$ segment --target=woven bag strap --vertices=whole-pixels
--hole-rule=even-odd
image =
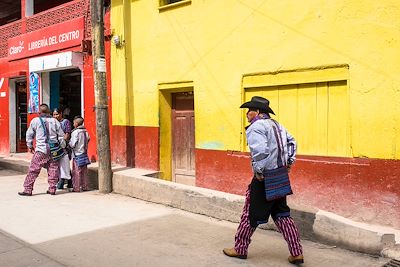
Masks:
[[[49,139],[47,129],[47,127],[46,127],[44,122],[42,118],[39,116],[40,121],[45,133],[46,138],[46,142],[49,143]]]
[[[278,168],[283,166],[286,165],[287,165],[285,160],[284,153],[283,143],[282,139],[282,135],[280,134],[279,127],[278,123],[275,120],[271,119],[270,119],[273,123],[272,127],[274,132],[274,136],[276,140],[278,148],[278,152],[277,163]]]

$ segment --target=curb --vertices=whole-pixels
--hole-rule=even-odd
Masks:
[[[318,240],[325,243],[339,246],[343,248],[359,252],[378,255],[383,255],[383,249],[389,250],[395,246],[395,234],[378,228],[379,227],[373,228],[366,224],[355,222],[332,213],[320,210],[316,213],[316,218],[313,225],[313,230]]]
[[[155,203],[162,204],[194,213],[204,215],[218,219],[238,223],[244,204],[244,197],[215,190],[180,184],[154,178],[155,171],[121,167],[114,167],[113,172],[113,193],[124,195]],[[400,260],[400,251],[399,246],[395,241],[395,229],[364,224],[353,221],[329,212],[292,205],[291,214],[299,229],[302,238],[359,252],[383,256]],[[29,167],[29,162],[25,160],[11,160],[4,158],[0,158],[0,167],[26,173]],[[96,163],[89,166],[89,184],[91,188],[98,189]],[[277,231],[272,221],[259,228]]]
[[[136,169],[127,170],[114,172],[113,179],[113,192],[147,201],[165,205],[195,213],[209,216],[218,219],[238,223],[244,203],[244,197],[236,195],[213,190],[180,184],[148,177],[142,174],[138,174]],[[368,229],[367,225],[357,223],[332,213],[314,209],[300,209],[296,207],[290,211],[293,218],[298,226],[302,238],[327,244],[347,249],[354,251],[376,255],[384,255],[383,250],[386,251],[385,255],[393,255],[389,252],[395,244],[395,234],[371,229]],[[276,230],[274,224],[270,222],[260,228],[271,230]],[[148,175],[151,175],[150,170]]]

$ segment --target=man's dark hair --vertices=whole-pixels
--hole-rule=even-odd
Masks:
[[[79,115],[78,115],[74,117],[73,121],[76,122],[77,122],[78,126],[79,126],[83,125],[84,121],[84,119]]]
[[[50,113],[50,110],[48,105],[43,103],[43,105],[42,103],[39,107],[39,113],[43,114],[47,114]]]
[[[61,107],[57,107],[59,108],[54,108],[53,110],[53,114],[55,112],[59,114],[62,114],[63,112],[63,108]]]

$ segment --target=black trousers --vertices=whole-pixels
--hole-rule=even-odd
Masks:
[[[250,203],[249,214],[250,224],[252,227],[256,227],[260,224],[267,223],[270,216],[275,220],[278,217],[286,217],[290,216],[290,209],[287,204],[286,197],[281,198],[271,201],[266,200],[265,192],[265,188],[264,181],[259,181],[254,177],[249,187],[250,191]]]

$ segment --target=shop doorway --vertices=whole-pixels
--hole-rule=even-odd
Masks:
[[[59,108],[64,108],[64,117],[72,121],[75,116],[79,115],[83,116],[82,111],[82,84],[81,71],[78,69],[69,69],[66,70],[50,72],[50,109]]]
[[[26,132],[28,128],[27,121],[27,84],[26,79],[22,81],[16,81],[15,84],[16,109],[15,113],[16,115],[16,153],[27,152],[26,137]]]
[[[186,92],[182,93],[172,93],[172,148],[173,146],[172,155],[172,174],[174,182],[191,185],[195,185],[195,135],[194,112],[194,101],[193,92]]]

